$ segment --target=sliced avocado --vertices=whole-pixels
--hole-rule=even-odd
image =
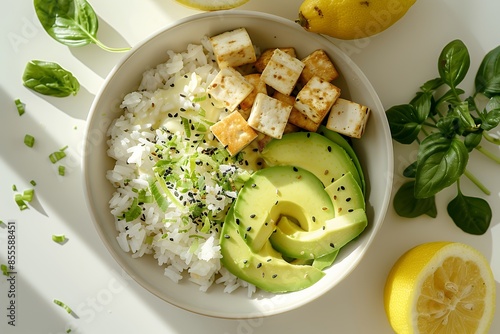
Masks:
[[[297,258],[308,258],[315,259],[329,254],[333,251],[339,249],[356,237],[364,230],[367,225],[367,217],[364,209],[357,209],[343,215],[331,219],[325,222],[324,228],[312,231],[306,231],[302,229],[296,224],[292,222],[284,215],[278,223],[276,231],[272,235],[270,240],[274,248],[286,256]]]
[[[273,232],[280,216],[285,215],[294,220],[306,231],[318,229],[323,226],[325,221],[334,217],[334,207],[328,193],[324,191],[323,185],[319,179],[307,170],[298,167],[286,166],[274,166],[257,171],[246,181],[237,198],[234,205],[234,211],[235,221],[239,226],[240,233],[253,252],[258,252],[267,241]]]
[[[321,279],[326,274],[319,269],[311,266],[294,265],[282,259],[280,253],[273,249],[269,241],[265,243],[258,253],[252,251],[240,234],[239,227],[236,223],[233,209],[231,208],[226,217],[221,233],[220,244],[222,257],[221,262],[231,273],[263,290],[275,293],[297,291],[309,287]]]
[[[326,187],[338,179],[344,174],[348,172],[352,173],[357,183],[361,186],[362,182],[357,169],[351,158],[343,148],[331,140],[317,133],[309,132],[296,132],[286,134],[279,140],[275,139],[271,140],[264,148],[261,154],[266,163],[271,166],[282,165],[290,165],[303,168],[311,172],[319,178]]]
[[[355,165],[357,170],[360,177],[361,183],[360,185],[363,193],[364,194],[366,190],[366,184],[364,176],[364,173],[359,160],[353,148],[349,142],[340,134],[334,131],[327,129],[324,125],[320,125],[317,132],[322,135],[336,143],[343,148],[350,157]]]
[[[300,258],[289,261],[293,264],[298,265],[310,265],[318,269],[322,270],[326,268],[331,266],[335,260],[339,252],[339,248],[330,253],[315,259],[302,259]]]
[[[349,172],[325,188],[325,190],[329,195],[333,203],[335,210],[335,216],[340,216],[360,208],[364,210],[365,208],[365,199],[360,187],[350,172]]]

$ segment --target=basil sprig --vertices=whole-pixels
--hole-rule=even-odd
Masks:
[[[90,4],[85,0],[34,0],[35,11],[40,22],[47,33],[58,42],[71,47],[88,45],[92,43],[107,51],[114,52],[122,52],[127,51],[131,48],[113,48],[105,45],[97,38],[98,26],[98,17]]]
[[[399,216],[410,218],[426,215],[435,218],[437,214],[435,199],[436,194],[447,187],[456,184],[458,194],[447,205],[447,212],[457,226],[466,233],[478,235],[484,234],[489,228],[492,217],[492,211],[488,202],[481,198],[465,196],[460,187],[460,180],[463,175],[467,177],[488,196],[490,191],[467,169],[470,151],[476,150],[500,164],[500,158],[481,145],[482,139],[500,146],[500,140],[487,133],[498,126],[500,122],[500,46],[491,51],[484,57],[475,77],[474,95],[462,99],[464,91],[458,87],[465,77],[470,67],[470,56],[466,45],[460,40],[453,40],[444,47],[439,56],[437,65],[439,77],[425,82],[412,100],[407,104],[397,105],[385,110],[393,139],[403,144],[418,143],[417,159],[404,170],[403,175],[411,180],[403,184],[394,196],[393,206]]]
[[[33,60],[28,62],[25,68],[22,79],[25,86],[41,94],[58,97],[65,97],[71,95],[71,94],[76,95],[80,87],[78,80],[68,71],[56,63],[38,60]]]

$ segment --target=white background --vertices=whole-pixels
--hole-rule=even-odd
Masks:
[[[222,320],[193,314],[170,305],[154,296],[126,277],[102,244],[91,222],[84,203],[80,165],[85,120],[94,97],[109,72],[123,55],[104,52],[94,45],[78,48],[68,48],[52,40],[41,27],[34,13],[33,1],[19,0],[5,6],[1,22],[0,57],[0,221],[16,221],[17,237],[16,327],[8,326],[8,282],[0,277],[0,333],[64,333],[70,327],[73,333],[247,333],[392,333],[383,311],[383,288],[386,276],[392,265],[403,252],[415,245],[431,240],[449,240],[465,242],[479,249],[491,263],[499,291],[500,273],[500,219],[498,166],[477,153],[473,154],[469,167],[492,191],[486,198],[494,209],[491,229],[482,236],[467,235],[457,228],[446,214],[446,203],[455,196],[455,188],[447,189],[438,196],[438,218],[401,219],[390,207],[383,226],[367,254],[355,271],[343,282],[321,298],[299,309],[269,318],[248,320]],[[378,92],[385,108],[408,102],[422,83],[437,76],[437,58],[443,46],[453,39],[462,39],[468,47],[471,57],[471,70],[462,86],[470,95],[475,72],[482,58],[487,52],[500,44],[499,23],[500,3],[496,0],[418,0],[404,18],[385,32],[368,39],[349,42],[334,40],[363,70]],[[200,12],[186,8],[171,0],[107,0],[90,2],[99,16],[100,40],[111,46],[132,46],[174,20]],[[72,71],[83,87],[77,96],[61,99],[38,95],[23,87],[21,79],[25,64],[32,59],[52,60]],[[250,0],[242,9],[262,11],[295,20],[301,0]],[[415,148],[395,145],[395,190],[402,183],[401,172],[415,157]],[[31,187],[29,180],[36,180],[36,199],[29,210],[19,211],[13,199],[12,184],[21,191]],[[48,161],[48,154],[67,145],[66,176],[58,176],[56,167]],[[0,229],[0,263],[6,263],[7,229]],[[466,195],[484,196],[465,178],[461,184]],[[73,317],[52,302],[56,297],[74,308],[77,317]],[[26,114],[19,118],[13,101],[19,97],[26,105]],[[26,132],[36,137],[35,147],[31,149],[22,144]],[[52,234],[65,234],[70,240],[61,246],[51,240]],[[500,319],[496,316],[490,333],[500,333]],[[489,148],[500,154],[498,147]]]

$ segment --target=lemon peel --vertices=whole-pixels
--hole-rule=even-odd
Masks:
[[[387,29],[403,17],[416,0],[367,0],[363,1],[357,0],[305,0],[300,6],[297,22],[308,31],[328,35],[335,38],[349,40],[367,37],[375,35]]]
[[[244,4],[250,0],[175,0],[178,2],[186,6],[196,9],[206,11],[224,10],[238,7]]]
[[[392,268],[387,278],[384,293],[384,305],[387,317],[392,327],[398,334],[415,333],[423,334],[432,333],[487,333],[493,318],[495,307],[495,292],[496,284],[489,264],[485,257],[477,250],[463,243],[442,241],[444,242],[430,242],[419,245],[409,250],[398,259]]]

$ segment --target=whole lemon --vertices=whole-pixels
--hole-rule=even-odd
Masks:
[[[384,293],[384,305],[388,320],[396,333],[400,334],[477,333],[487,333],[495,313],[496,282],[488,261],[479,251],[468,245],[458,242],[436,241],[421,244],[409,250],[396,261],[387,277]]]
[[[388,28],[405,15],[409,8],[414,4],[416,0],[368,0],[364,1],[360,0],[305,0],[301,5],[299,9],[299,17],[297,22],[308,31],[328,35],[335,38],[344,39],[355,39],[367,37],[375,35]]]

